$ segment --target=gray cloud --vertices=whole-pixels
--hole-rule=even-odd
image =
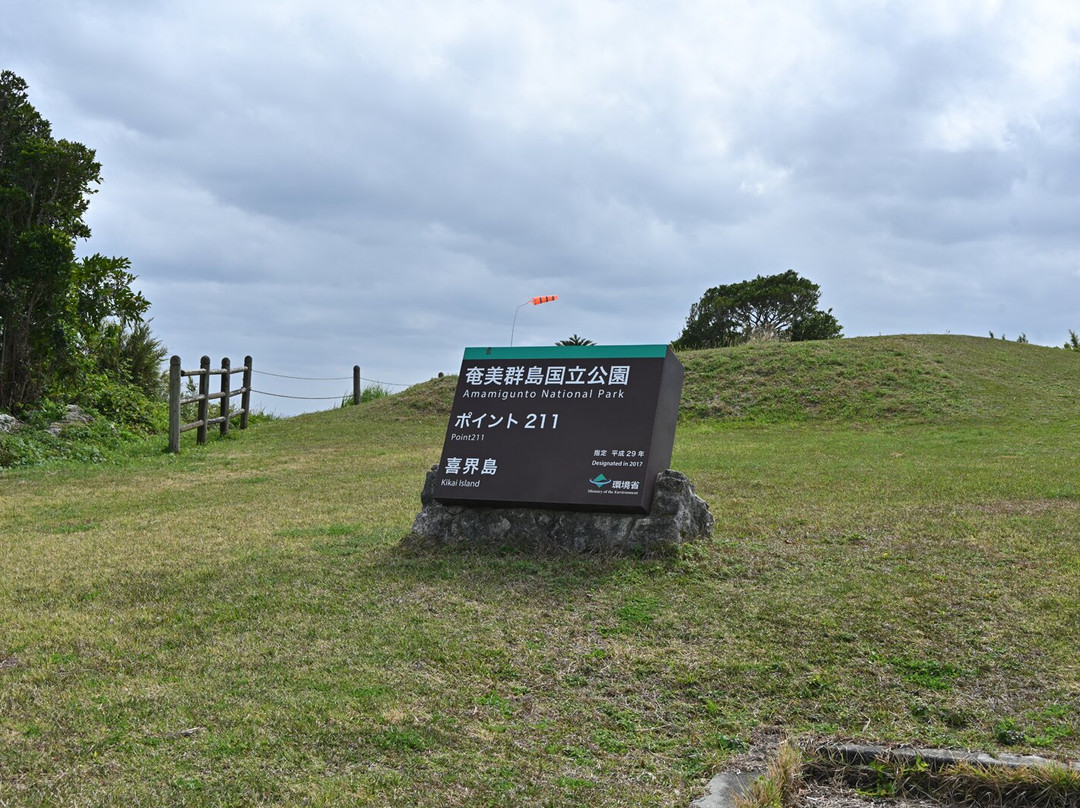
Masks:
[[[386,4],[259,2],[146,4],[109,0],[28,5],[0,33],[0,48],[58,135],[96,147],[106,181],[90,207],[94,237],[85,250],[129,256],[152,303],[156,334],[182,356],[254,353],[266,370],[335,377],[359,361],[368,377],[410,383],[456,368],[464,345],[508,342],[515,311],[517,344],[543,344],[576,333],[604,342],[665,342],[677,336],[689,307],[708,286],[793,268],[817,281],[849,335],[906,332],[1026,333],[1035,341],[1058,345],[1073,327],[1080,279],[1077,119],[1080,14],[1065,2],[868,4],[829,0],[795,6],[788,3],[477,3],[464,0]],[[266,399],[280,413],[327,406]],[[535,294],[560,294],[554,305],[516,308]]]

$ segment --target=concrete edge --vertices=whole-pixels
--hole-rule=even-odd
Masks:
[[[718,774],[709,781],[704,795],[696,799],[690,804],[690,808],[734,808],[736,797],[745,795],[754,781],[765,773],[764,771],[732,772],[725,771]]]
[[[1080,772],[1080,761],[1061,761],[1034,755],[991,754],[987,753],[934,748],[902,747],[854,743],[812,742],[798,744],[803,750],[835,762],[838,769],[847,766],[866,766],[881,760],[899,763],[923,763],[933,771],[940,771],[948,766],[963,763],[989,768],[1017,769],[1056,766]],[[766,767],[756,767],[748,770],[737,769],[725,770],[715,775],[708,783],[704,794],[690,803],[690,808],[735,808],[736,798],[746,795],[754,781],[766,773]]]
[[[934,748],[898,747],[852,743],[820,743],[805,746],[806,751],[849,765],[868,765],[878,760],[905,763],[921,762],[929,766],[931,770],[939,770],[948,766],[963,763],[989,768],[1000,768],[1013,769],[1058,766],[1080,772],[1080,761],[1060,761],[1035,755],[1016,755],[1006,754],[992,755],[987,753]]]

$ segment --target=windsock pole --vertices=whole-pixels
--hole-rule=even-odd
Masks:
[[[516,328],[516,320],[518,312],[520,308],[531,303],[534,306],[553,301],[558,300],[558,295],[546,295],[533,297],[519,305],[515,310],[510,341],[510,346],[513,346],[514,333]]]

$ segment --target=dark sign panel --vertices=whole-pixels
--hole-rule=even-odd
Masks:
[[[465,352],[435,487],[435,498],[445,503],[501,505],[533,505],[608,511],[648,513],[656,474],[670,466],[684,367],[666,345],[590,346],[468,348]]]

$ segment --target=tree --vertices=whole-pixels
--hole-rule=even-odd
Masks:
[[[842,327],[830,309],[826,311],[816,310],[805,317],[797,319],[792,323],[790,334],[790,340],[794,342],[803,341],[833,339],[842,337]]]
[[[0,410],[30,405],[51,391],[75,385],[97,362],[91,351],[105,325],[119,323],[121,334],[127,326],[141,321],[150,304],[129,286],[134,280],[127,259],[97,255],[77,261],[75,254],[76,240],[89,238],[91,232],[84,219],[94,187],[100,182],[100,166],[93,150],[77,142],[53,139],[50,126],[28,101],[26,82],[10,71],[0,71]]]
[[[1069,329],[1069,340],[1064,344],[1064,348],[1066,349],[1080,352],[1080,336],[1073,330]]]
[[[592,340],[580,337],[575,333],[570,337],[559,341],[554,344],[557,346],[582,346],[595,345],[596,343]]]
[[[769,276],[758,276],[752,280],[709,288],[697,303],[692,305],[683,332],[673,345],[680,350],[700,348],[725,347],[758,340],[787,340],[796,341],[842,337],[842,328],[830,310],[824,311],[817,309],[820,293],[819,285],[799,276],[793,269],[780,274]]]

